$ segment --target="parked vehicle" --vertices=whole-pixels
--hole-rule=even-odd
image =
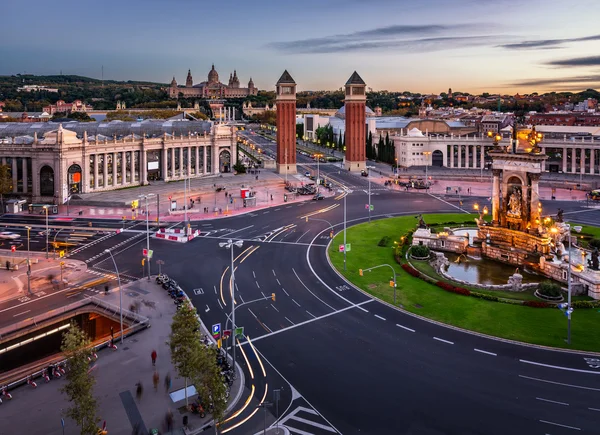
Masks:
[[[313,196],[313,200],[321,200],[325,199],[324,195],[320,193],[317,194]]]
[[[9,232],[0,232],[0,239],[7,239],[14,240],[19,238],[22,237],[18,234],[13,233]]]
[[[600,189],[595,189],[597,190],[593,190],[588,193],[588,197],[593,200],[600,200]]]

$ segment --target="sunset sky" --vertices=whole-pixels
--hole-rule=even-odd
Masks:
[[[205,0],[104,0],[100,2],[65,0],[29,0],[25,2],[11,1],[1,7],[3,31],[0,40],[0,75],[23,73],[42,74],[76,74],[99,78],[104,65],[104,79],[149,81],[169,83],[174,74],[179,84],[184,83],[187,70],[191,68],[195,83],[205,80],[213,62],[224,83],[235,68],[244,87],[252,76],[258,89],[272,89],[284,69],[288,69],[301,90],[337,89],[356,69],[372,90],[408,91],[437,94],[452,87],[453,91],[503,93],[600,89],[600,0],[557,1],[553,0],[320,0],[289,1],[285,0],[233,0],[213,2]]]

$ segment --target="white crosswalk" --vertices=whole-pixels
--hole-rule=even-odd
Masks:
[[[279,426],[285,426],[292,434],[307,435],[338,434],[337,430],[332,427],[318,412],[310,408],[298,406],[291,412],[279,420]]]

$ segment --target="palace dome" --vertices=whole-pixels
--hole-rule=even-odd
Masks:
[[[219,76],[215,68],[213,63],[212,68],[208,74],[208,82],[211,83],[218,83],[219,81]]]

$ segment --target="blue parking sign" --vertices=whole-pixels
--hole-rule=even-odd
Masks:
[[[217,324],[213,324],[212,327],[212,334],[215,339],[216,339],[220,338],[221,332],[221,324],[219,323]]]

